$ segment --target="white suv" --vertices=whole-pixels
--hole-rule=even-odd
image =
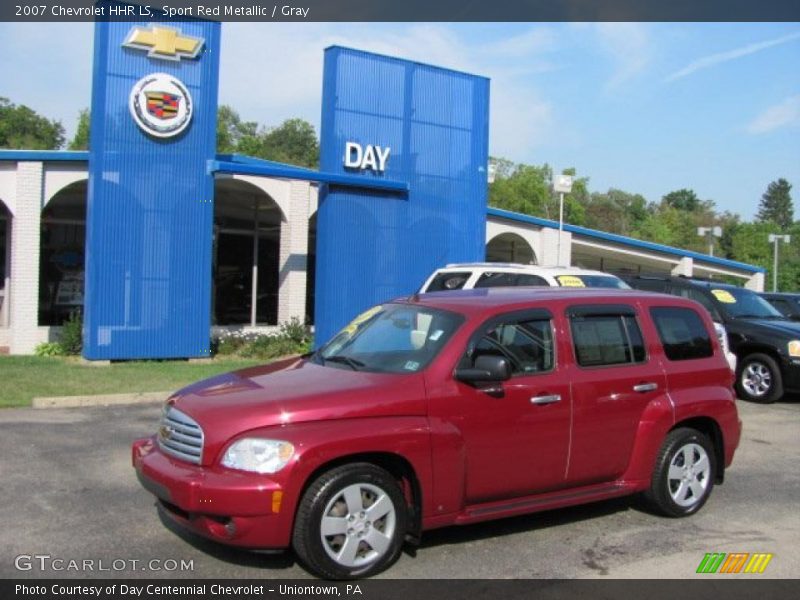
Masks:
[[[595,287],[625,289],[631,289],[629,285],[615,275],[603,272],[572,267],[548,267],[510,263],[453,263],[434,271],[420,288],[419,293],[464,289],[499,287],[534,286],[555,287]],[[727,333],[722,325],[715,321],[715,331],[731,370],[735,373],[737,362],[736,355],[730,351]]]
[[[573,267],[548,267],[507,263],[457,263],[438,269],[428,278],[419,291],[420,293],[461,289],[520,286],[571,287],[598,287],[624,289],[631,289],[624,281],[612,274]]]

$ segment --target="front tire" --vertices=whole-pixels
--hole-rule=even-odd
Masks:
[[[393,564],[400,555],[407,525],[406,502],[403,493],[394,477],[383,469],[369,463],[355,463],[335,468],[320,475],[307,489],[299,505],[293,535],[293,547],[300,560],[311,573],[327,579],[348,579],[371,576]]]
[[[644,495],[652,507],[662,514],[671,517],[683,517],[696,513],[705,504],[713,488],[717,468],[713,448],[707,437],[698,431],[690,428],[679,428],[669,433],[666,437],[658,456],[650,488]]]
[[[742,362],[737,379],[737,391],[740,397],[748,401],[765,404],[776,402],[783,394],[783,387],[781,373],[778,365],[773,358],[765,354],[758,353],[746,356]]]

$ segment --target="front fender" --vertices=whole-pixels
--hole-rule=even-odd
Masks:
[[[291,510],[295,515],[297,506],[306,487],[310,484],[312,476],[331,463],[340,464],[349,457],[359,460],[358,455],[381,453],[397,456],[407,461],[414,471],[421,490],[423,515],[429,511],[430,493],[432,479],[430,437],[427,418],[423,416],[361,418],[299,423],[248,431],[236,437],[255,437],[276,438],[291,442],[295,447],[295,459],[275,477],[280,479],[283,487],[283,510]]]

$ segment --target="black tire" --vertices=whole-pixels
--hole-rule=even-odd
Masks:
[[[706,436],[698,431],[690,428],[680,428],[670,432],[666,437],[657,458],[650,488],[644,495],[651,507],[661,514],[671,517],[683,517],[696,513],[705,504],[713,489],[717,468],[713,446]]]
[[[766,354],[756,353],[745,356],[739,367],[736,382],[736,391],[740,398],[748,401],[765,404],[772,403],[779,399],[783,396],[783,386],[780,368],[774,359]]]
[[[320,475],[308,488],[301,499],[296,516],[292,542],[295,552],[305,567],[313,574],[326,579],[343,580],[374,575],[394,563],[401,553],[407,525],[407,504],[402,491],[394,477],[383,469],[368,463],[354,463],[335,468]],[[332,534],[322,535],[323,516]]]

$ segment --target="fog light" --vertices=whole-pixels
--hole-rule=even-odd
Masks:
[[[224,526],[225,530],[229,537],[233,537],[235,535],[236,531],[236,525],[233,519],[230,519]]]

